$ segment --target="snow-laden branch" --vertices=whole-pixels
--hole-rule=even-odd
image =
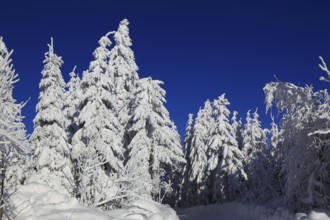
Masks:
[[[321,75],[320,80],[328,82],[330,82],[330,71],[329,71],[327,66],[324,60],[320,55],[319,58],[320,59],[322,63],[318,65],[320,66],[318,67],[322,68],[320,69],[327,73],[327,77],[329,78],[326,78],[322,76]]]
[[[330,134],[330,129],[326,129],[328,130],[318,130],[314,132],[309,133],[308,136],[319,135],[325,135]]]

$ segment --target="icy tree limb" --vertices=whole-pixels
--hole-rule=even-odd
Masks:
[[[328,77],[329,78],[326,78],[322,76],[321,75],[320,80],[328,82],[330,82],[330,71],[328,69],[326,64],[324,60],[320,55],[319,58],[321,60],[322,64],[319,64],[319,66],[321,69],[322,70],[327,73]]]
[[[314,132],[309,133],[308,136],[317,135],[325,135],[330,134],[330,129],[326,130],[318,130]]]

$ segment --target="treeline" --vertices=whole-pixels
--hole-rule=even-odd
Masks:
[[[266,109],[271,112],[272,122],[269,129],[262,129],[256,110],[252,115],[249,110],[244,124],[237,118],[238,113],[234,111],[230,118],[230,113],[227,107],[230,103],[223,95],[212,102],[207,100],[194,119],[190,113],[188,120],[184,142],[186,163],[184,171],[179,203],[182,207],[208,204],[218,202],[222,203],[236,200],[260,202],[265,202],[280,198],[283,198],[284,203],[296,211],[307,211],[316,207],[328,208],[330,203],[330,97],[327,90],[314,91],[311,86],[300,87],[290,83],[277,81],[268,83],[264,87]],[[330,72],[322,58],[320,68],[327,73],[327,79],[321,76],[321,80],[330,82]],[[272,112],[276,113],[277,117],[273,116]]]

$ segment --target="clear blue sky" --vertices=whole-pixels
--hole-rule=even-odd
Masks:
[[[63,57],[64,63],[62,71],[64,78],[68,81],[68,74],[76,64],[79,74],[87,68],[100,37],[109,31],[116,30],[119,22],[124,18],[129,19],[131,36],[140,77],[150,76],[164,81],[167,94],[167,107],[182,136],[188,113],[196,113],[206,99],[213,99],[225,92],[231,104],[230,110],[237,110],[241,117],[245,117],[247,110],[258,108],[264,127],[268,126],[270,116],[265,114],[263,87],[266,83],[274,79],[274,73],[282,81],[289,81],[301,85],[312,84],[317,88],[326,88],[330,85],[317,80],[322,73],[318,67],[318,56],[322,55],[330,63],[330,2],[325,0],[313,1],[302,0],[298,1],[245,1],[211,1],[207,0],[199,1],[142,1],[132,0],[128,1],[96,0],[92,1],[64,0],[51,1],[39,0],[28,1],[0,0],[0,36],[3,36],[8,48],[14,49],[13,64],[21,80],[15,87],[14,95],[20,101],[24,101],[31,97],[23,112],[28,132],[32,132],[38,93],[38,85],[41,77],[42,63],[50,37],[54,37],[55,52]]]

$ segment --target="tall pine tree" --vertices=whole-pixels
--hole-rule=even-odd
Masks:
[[[201,204],[205,202],[207,192],[209,192],[205,184],[205,169],[207,165],[207,157],[206,153],[207,149],[207,144],[209,140],[211,130],[215,123],[213,116],[213,110],[211,104],[208,99],[205,103],[203,108],[199,110],[195,122],[192,133],[190,150],[188,155],[189,165],[188,167],[188,162],[185,169],[185,175],[187,175],[187,182],[185,185],[184,195],[181,197],[186,199],[182,202],[186,206],[191,206]]]
[[[30,138],[33,157],[32,174],[28,181],[40,181],[45,183],[62,193],[68,195],[72,195],[74,187],[74,182],[72,172],[72,163],[70,155],[70,147],[65,130],[65,117],[63,113],[63,106],[65,82],[62,77],[60,68],[63,63],[62,59],[54,53],[53,39],[48,46],[50,50],[45,54],[44,67],[42,71],[42,78],[39,86],[40,88],[39,101],[36,108],[37,114],[34,120],[34,130]]]
[[[187,206],[187,200],[188,196],[187,195],[190,183],[189,180],[188,172],[191,167],[190,158],[189,158],[191,150],[191,143],[193,135],[193,122],[194,124],[193,114],[189,114],[187,123],[186,128],[184,140],[184,155],[186,162],[183,171],[182,183],[181,183],[178,201],[178,205],[182,207]]]
[[[134,54],[130,47],[132,46],[132,41],[129,35],[129,29],[128,27],[129,23],[127,19],[125,19],[120,22],[118,29],[114,35],[115,44],[110,52],[109,71],[108,73],[114,81],[114,90],[116,105],[116,114],[120,122],[123,126],[127,125],[129,118],[129,104],[137,82],[139,78],[137,73],[138,67],[136,64]],[[129,141],[128,134],[124,133],[123,135],[125,144],[127,145]]]
[[[269,188],[270,190],[270,176],[269,161],[267,149],[267,142],[266,131],[261,128],[261,123],[258,118],[259,118],[257,110],[253,113],[253,117],[251,118],[249,110],[246,118],[246,123],[244,127],[243,136],[243,147],[242,151],[244,155],[244,159],[249,180],[248,183],[249,192],[247,198],[251,200],[264,199],[268,199],[270,195]]]
[[[13,96],[13,89],[14,85],[18,80],[12,65],[10,56],[13,53],[8,51],[6,46],[1,37],[0,38],[0,188],[0,219],[2,219],[4,211],[6,212],[6,216],[10,215],[11,207],[6,205],[6,201],[9,195],[8,190],[21,184],[25,178],[25,154],[29,152],[28,142],[27,144],[25,127],[22,121],[21,111],[24,105],[23,103],[17,103]]]
[[[216,119],[216,123],[212,130],[212,135],[209,141],[207,154],[208,156],[208,164],[207,168],[208,180],[207,184],[208,184],[211,190],[211,194],[209,196],[209,202],[225,202],[232,201],[241,195],[244,189],[244,183],[247,179],[247,177],[243,165],[243,153],[239,150],[237,142],[233,134],[234,134],[233,129],[229,122],[228,118],[230,113],[227,107],[230,104],[223,94],[218,99],[213,102],[214,112]]]
[[[66,92],[64,107],[64,113],[66,117],[66,131],[68,138],[69,143],[71,143],[73,135],[74,135],[78,128],[77,123],[76,121],[79,114],[79,110],[80,104],[82,98],[82,94],[80,84],[80,77],[75,72],[76,67],[74,67],[73,71],[68,75],[70,75],[70,79],[66,86],[68,89]]]
[[[174,190],[177,190],[178,184],[178,179],[181,174],[183,166],[185,162],[181,148],[179,136],[173,123],[170,119],[168,111],[163,104],[165,101],[165,91],[160,87],[161,81],[152,80],[151,78],[140,79],[138,88],[135,92],[131,105],[131,116],[129,131],[132,138],[128,147],[129,154],[127,165],[132,167],[141,166],[142,173],[148,172],[152,182],[152,189],[151,196],[156,200],[161,201],[164,195],[172,196],[173,193],[168,194],[167,184],[172,182]],[[142,153],[136,154],[138,152]]]
[[[116,195],[118,189],[113,186],[114,182],[118,175],[123,169],[123,152],[122,127],[115,114],[115,99],[113,95],[113,82],[108,74],[108,61],[110,54],[108,48],[111,44],[108,34],[99,40],[99,46],[93,53],[94,59],[90,64],[88,72],[85,72],[81,81],[82,98],[80,103],[79,114],[77,121],[78,129],[72,139],[73,151],[72,156],[76,161],[78,170],[77,179],[78,197],[82,203],[92,207],[100,205],[107,207],[113,206],[112,202],[110,198]],[[102,201],[109,201],[105,203]]]

